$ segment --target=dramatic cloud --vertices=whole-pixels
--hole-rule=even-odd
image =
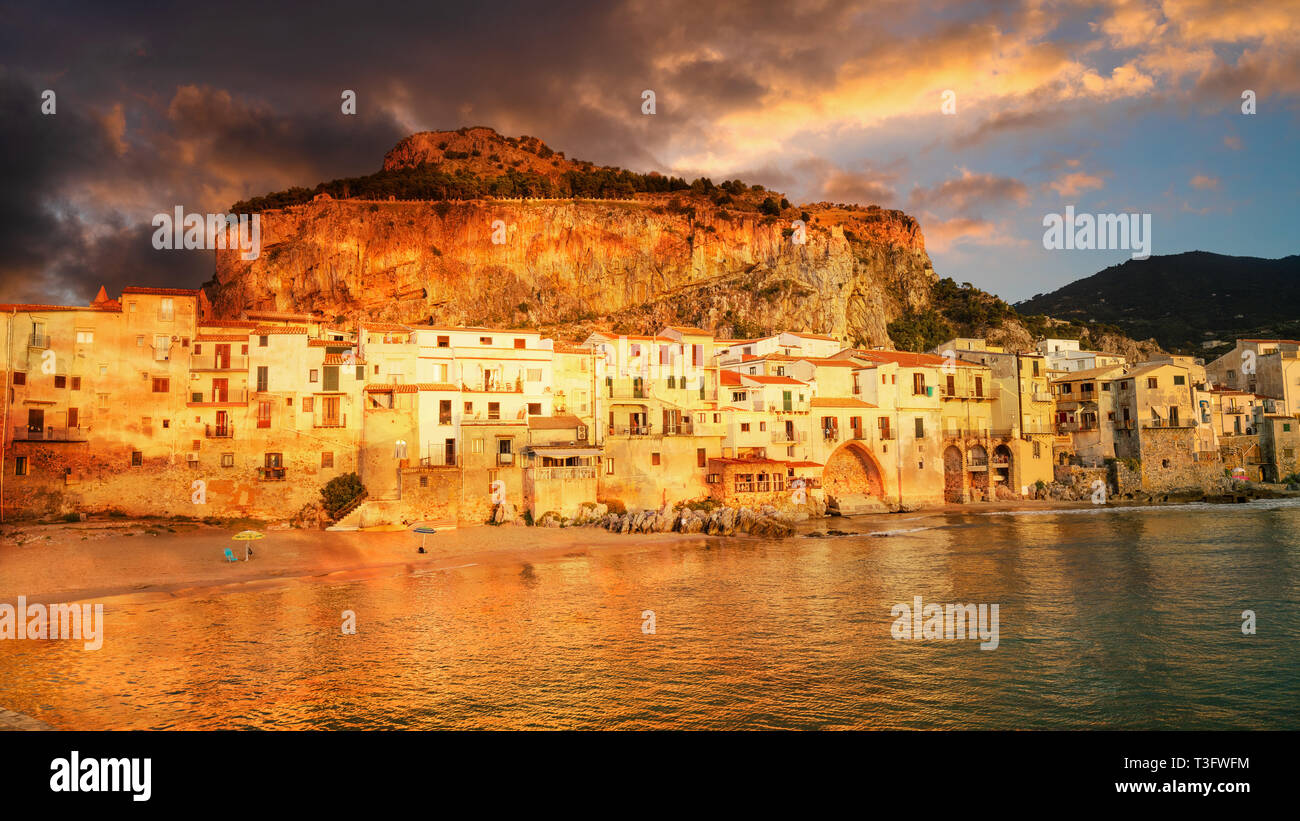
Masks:
[[[152,214],[180,205],[195,211],[217,210],[250,195],[374,171],[389,147],[411,131],[487,124],[506,134],[536,135],[571,157],[641,170],[759,182],[801,201],[849,201],[915,209],[939,267],[946,248],[962,248],[960,277],[998,290],[1011,266],[1042,271],[1044,259],[1005,257],[1006,248],[1029,255],[1041,215],[1064,199],[1104,189],[1133,201],[1187,179],[1189,166],[1219,181],[1224,194],[1254,182],[1217,163],[1250,146],[1294,146],[1296,104],[1300,97],[1300,17],[1295,0],[1224,3],[1219,0],[990,0],[982,3],[831,0],[795,4],[766,0],[708,3],[689,0],[436,5],[373,0],[361,8],[314,3],[284,9],[237,0],[222,4],[219,25],[205,6],[181,6],[159,15],[93,2],[34,7],[0,0],[0,103],[5,190],[0,196],[0,299],[84,299],[103,283],[198,284],[212,272],[210,254],[152,251],[146,229]],[[1175,162],[1171,145],[1200,138],[1187,119],[1230,116],[1242,119],[1189,149],[1197,162]],[[1258,94],[1259,116],[1247,122],[1239,109],[1246,88]],[[40,91],[58,92],[58,114],[40,114]],[[344,89],[357,92],[357,115],[340,113]],[[641,92],[656,91],[657,114],[641,114]],[[1089,164],[1049,168],[1060,157],[1083,157]],[[1269,197],[1257,197],[1259,209],[1277,209]]]

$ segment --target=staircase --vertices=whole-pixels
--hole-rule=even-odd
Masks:
[[[360,515],[361,507],[367,497],[367,492],[363,489],[359,494],[341,508],[336,515],[334,524],[330,526],[327,530],[356,530],[360,525]]]

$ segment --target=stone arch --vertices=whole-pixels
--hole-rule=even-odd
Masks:
[[[991,479],[993,484],[1004,484],[1008,489],[1012,488],[1013,466],[1013,456],[1011,450],[1007,444],[1003,443],[995,446],[990,464]]]
[[[987,500],[989,491],[989,464],[988,453],[982,445],[976,444],[967,451],[967,465],[970,476],[971,497],[975,499]]]
[[[859,442],[849,441],[839,447],[828,457],[823,472],[822,484],[828,496],[839,498],[848,494],[862,494],[882,499],[884,495],[884,476],[879,463],[873,453]]]
[[[963,456],[957,447],[949,445],[943,452],[944,478],[944,494],[945,502],[952,503],[959,503],[964,501],[964,496]]]

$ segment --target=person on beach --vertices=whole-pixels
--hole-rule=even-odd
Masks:
[[[245,561],[248,561],[251,556],[253,552],[251,546],[251,542],[246,542],[246,552]]]

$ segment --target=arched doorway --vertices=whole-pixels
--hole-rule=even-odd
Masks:
[[[969,474],[969,482],[972,499],[985,500],[989,499],[989,462],[987,452],[983,446],[976,444],[970,448],[967,454],[967,466]]]
[[[994,485],[1002,484],[1011,489],[1012,463],[1012,456],[1010,448],[1005,444],[1000,444],[994,449],[990,467],[992,474],[992,481]]]
[[[959,449],[953,446],[948,446],[943,453],[944,471],[944,494],[945,502],[952,503],[960,503],[965,500],[962,455]]]
[[[882,472],[873,454],[857,442],[847,442],[830,455],[823,470],[822,484],[828,496],[838,498],[851,494],[862,494],[879,498],[884,496],[884,485]]]

